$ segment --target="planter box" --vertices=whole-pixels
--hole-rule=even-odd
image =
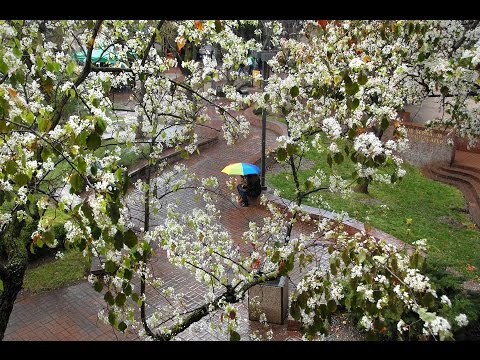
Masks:
[[[257,285],[249,289],[248,294],[248,301],[249,319],[255,321],[259,321],[260,314],[265,313],[268,323],[280,324],[284,324],[288,314],[288,278],[285,276],[281,276],[280,278]]]

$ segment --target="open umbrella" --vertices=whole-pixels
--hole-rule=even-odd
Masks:
[[[226,166],[222,171],[223,172],[229,175],[239,175],[260,174],[261,171],[259,167],[256,165],[248,163],[238,162],[240,163],[234,163]]]

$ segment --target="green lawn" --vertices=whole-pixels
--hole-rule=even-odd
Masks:
[[[59,288],[83,279],[86,273],[83,255],[78,251],[77,250],[66,251],[63,259],[47,259],[41,265],[27,269],[24,280],[24,289],[32,292],[36,292]],[[45,215],[52,219],[52,223],[54,227],[61,228],[65,222],[69,219],[68,215],[53,207],[48,207]],[[140,159],[142,155],[138,155],[124,145],[121,145],[122,150],[120,164],[128,167]],[[67,162],[62,162],[48,175],[47,179],[52,179],[71,170]],[[107,147],[103,147],[96,150],[96,155],[100,157],[105,154]],[[3,209],[11,207],[11,204],[6,203],[2,205]],[[55,234],[61,233],[61,230]]]
[[[430,246],[430,262],[444,268],[448,266],[453,268],[470,278],[480,275],[480,231],[476,229],[466,213],[460,211],[465,205],[462,193],[455,187],[428,179],[422,175],[418,169],[406,164],[407,175],[396,185],[376,184],[368,186],[370,194],[354,193],[350,198],[344,199],[337,195],[325,191],[321,194],[334,211],[346,211],[353,217],[363,222],[367,216],[371,225],[405,241],[412,242],[418,239],[426,238]],[[286,172],[281,172],[274,174],[266,172],[267,186],[281,189],[281,195],[286,198],[293,199],[294,189],[293,181],[286,178]],[[305,156],[310,166],[300,172],[300,178],[305,179],[313,174],[316,168],[328,169],[326,154],[321,154],[310,152]],[[339,169],[342,174],[352,174],[353,166],[347,162],[343,162]],[[412,219],[410,236],[407,231],[406,219]],[[475,266],[475,270],[468,270],[469,265]],[[382,204],[388,205],[388,210],[383,209]],[[311,202],[306,201],[307,205],[317,206]]]
[[[71,251],[66,251],[62,259],[47,261],[36,267],[27,269],[24,279],[23,289],[32,292],[37,292],[59,288],[83,279],[86,273],[83,255],[78,251],[73,250]]]

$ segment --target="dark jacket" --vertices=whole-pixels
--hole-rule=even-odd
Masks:
[[[261,192],[261,185],[260,178],[259,176],[255,174],[250,174],[252,175],[246,175],[247,181],[246,189],[247,193],[248,196],[255,197],[259,196]]]

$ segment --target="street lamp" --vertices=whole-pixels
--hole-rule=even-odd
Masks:
[[[262,146],[261,169],[261,182],[262,190],[266,190],[267,188],[265,185],[266,158],[266,110],[264,107],[262,110]],[[267,80],[269,76],[269,67],[267,61],[271,59],[277,52],[271,51],[257,51],[257,56],[262,62],[262,75],[263,79],[262,84],[262,90],[264,89]]]

